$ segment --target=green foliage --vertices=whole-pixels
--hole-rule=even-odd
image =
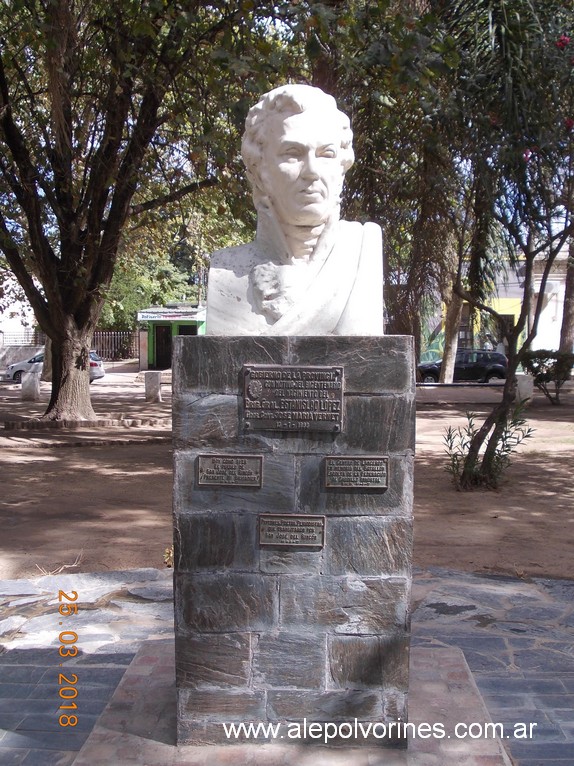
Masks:
[[[532,437],[534,430],[526,425],[526,420],[522,417],[523,405],[518,405],[512,412],[509,419],[504,425],[494,452],[489,470],[485,472],[484,467],[475,459],[469,480],[468,477],[468,459],[470,450],[480,429],[476,422],[477,415],[473,413],[467,413],[467,425],[455,428],[449,425],[444,436],[445,450],[449,459],[445,468],[450,475],[457,490],[470,489],[479,487],[493,489],[498,487],[505,471],[511,464],[511,455],[515,452],[522,441]]]
[[[118,252],[118,258],[110,288],[106,292],[101,317],[98,325],[100,329],[135,329],[137,311],[152,305],[165,305],[169,302],[185,301],[195,303],[206,299],[205,290],[209,252],[250,239],[251,234],[244,222],[235,218],[226,202],[226,196],[218,186],[203,190],[191,200],[183,200],[167,208],[146,213],[138,218],[137,225],[126,228],[123,233]]]
[[[535,386],[542,391],[551,403],[555,405],[560,404],[560,391],[565,382],[571,378],[574,361],[574,353],[546,350],[532,350],[525,353],[522,357],[522,366],[527,373],[533,376]]]
[[[275,4],[230,0],[209,4],[186,0],[134,0],[112,3],[95,0],[85,3],[57,0],[41,3],[21,1],[0,3],[0,250],[25,293],[40,326],[53,341],[56,374],[52,378],[52,394],[46,415],[52,419],[92,418],[87,379],[80,378],[81,396],[73,383],[78,369],[65,349],[80,346],[86,350],[108,295],[117,313],[129,296],[112,281],[117,263],[135,277],[134,291],[155,292],[137,261],[130,267],[119,254],[129,220],[182,203],[184,198],[218,186],[232,199],[242,177],[238,161],[239,138],[245,110],[258,94],[290,76],[294,62],[300,62],[296,49],[287,47],[280,9]],[[242,217],[246,203],[238,202],[231,217]],[[157,278],[163,260],[159,258],[149,269]],[[171,285],[177,275],[167,273],[159,280]]]

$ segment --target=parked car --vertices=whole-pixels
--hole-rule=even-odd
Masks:
[[[40,352],[31,358],[25,361],[8,365],[6,372],[6,378],[20,384],[23,372],[33,372],[42,373],[44,358],[44,352]],[[97,379],[104,378],[105,371],[102,359],[93,349],[90,353],[90,367],[89,369],[90,383]]]
[[[455,361],[454,374],[453,378],[454,382],[470,381],[475,382],[488,382],[498,379],[505,379],[507,370],[507,357],[502,353],[480,349],[464,349],[457,352]],[[425,362],[418,365],[418,378],[424,383],[436,383],[439,379],[442,362],[440,359],[433,362]]]

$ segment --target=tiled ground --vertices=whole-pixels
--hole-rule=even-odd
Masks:
[[[0,765],[7,766],[71,766],[129,665],[130,671],[112,713],[118,725],[128,727],[137,740],[141,760],[132,759],[133,741],[122,741],[123,734],[116,730],[113,760],[101,760],[102,766],[155,766],[172,766],[174,728],[173,663],[168,650],[158,653],[152,642],[173,637],[171,572],[148,569],[114,573],[67,575],[30,581],[0,582]],[[439,716],[441,708],[454,701],[454,708],[465,714],[467,705],[454,694],[467,692],[476,682],[492,721],[505,724],[508,733],[517,722],[536,723],[532,740],[511,737],[504,742],[517,766],[574,766],[574,581],[540,580],[528,582],[519,579],[483,577],[439,570],[416,573],[413,596],[413,647],[432,651],[413,671],[411,693],[411,716]],[[355,761],[345,760],[340,751],[319,752],[299,747],[286,753],[260,745],[249,761],[229,753],[196,752],[191,760],[173,760],[173,766],[244,764],[307,766],[350,764],[357,766],[394,766],[387,750],[383,762],[380,754],[361,751]],[[59,727],[59,633],[56,588],[81,591],[83,604],[77,623],[79,655],[62,662],[66,672],[77,673],[79,726]],[[481,754],[482,761],[470,761],[465,739],[450,755],[429,751],[414,761],[415,751],[409,748],[410,766],[459,766],[480,764],[494,766],[490,755]],[[473,676],[451,668],[446,687],[431,674],[440,671],[433,649],[461,648]],[[129,664],[142,644],[152,653],[134,665]],[[77,761],[77,766],[99,766],[85,759]],[[133,713],[142,706],[148,711],[144,717]],[[154,707],[159,699],[165,700],[159,711]],[[172,748],[165,761],[165,746]]]

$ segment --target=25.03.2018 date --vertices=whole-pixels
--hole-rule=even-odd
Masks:
[[[77,685],[78,677],[75,673],[64,674],[59,672],[59,696],[63,703],[59,705],[60,710],[77,711],[77,703],[73,701],[78,695]],[[76,643],[78,639],[77,632],[70,630],[66,630],[59,633],[59,655],[63,658],[77,656],[78,650]],[[72,591],[70,595],[60,590],[58,594],[58,602],[64,602],[59,604],[59,614],[64,617],[70,617],[78,614],[78,605],[74,603],[78,598],[77,591]],[[77,714],[61,713],[58,720],[61,727],[76,726],[78,722]]]

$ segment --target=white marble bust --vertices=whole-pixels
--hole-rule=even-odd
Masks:
[[[375,223],[360,224],[340,220],[340,199],[345,173],[353,163],[352,134],[348,117],[337,109],[334,99],[319,89],[305,85],[286,85],[269,92],[249,111],[242,143],[242,155],[253,190],[253,196],[258,215],[256,239],[251,243],[218,251],[212,255],[208,280],[206,332],[210,335],[378,335],[383,333],[383,287],[381,230]]]

